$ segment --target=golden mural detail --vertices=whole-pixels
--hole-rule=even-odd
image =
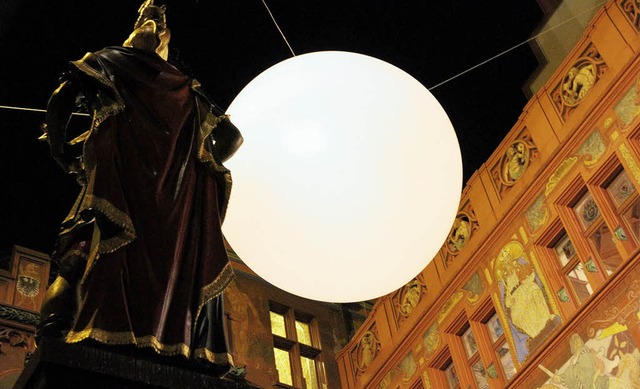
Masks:
[[[444,246],[443,255],[445,259],[445,266],[448,266],[463,249],[472,238],[479,225],[474,211],[469,199],[463,201],[452,228],[447,239]]]
[[[568,70],[563,79],[559,81],[551,94],[552,101],[563,120],[567,120],[571,114],[593,87],[602,77],[608,70],[608,66],[605,62],[593,43],[590,43],[579,57]]]
[[[527,128],[525,126],[516,136],[513,142],[509,146],[500,160],[495,163],[491,170],[491,175],[494,186],[497,192],[500,196],[504,196],[509,189],[520,179],[532,162],[538,158],[538,150]]]
[[[617,0],[618,5],[622,11],[626,16],[636,30],[640,32],[640,5],[637,0]]]
[[[546,289],[533,258],[530,261],[521,242],[511,241],[501,249],[496,260],[494,271],[499,289],[499,301],[512,336],[517,357],[519,363],[523,363],[530,352],[535,350],[560,324],[560,317],[551,310]]]
[[[380,350],[380,343],[376,335],[376,329],[373,325],[370,330],[365,332],[360,339],[356,347],[352,352],[352,361],[355,368],[355,375],[356,379],[365,372],[378,354]]]
[[[545,187],[544,195],[547,196],[552,192],[570,170],[574,166],[578,159],[578,158],[574,156],[568,158],[553,172],[548,181]]]
[[[451,296],[445,303],[438,315],[437,319],[438,323],[442,323],[455,306],[463,297],[465,293],[458,291]]]
[[[423,295],[425,295],[427,291],[427,287],[423,275],[421,274],[413,279],[402,288],[395,292],[392,298],[393,309],[396,322],[399,325],[407,319],[421,300]]]
[[[473,274],[467,282],[462,288],[466,293],[467,302],[470,304],[474,304],[478,302],[482,293],[483,293],[484,289],[481,278],[477,272],[474,272]]]
[[[634,84],[618,102],[614,107],[614,111],[622,123],[624,127],[628,127],[639,114],[640,116],[640,78]]]
[[[409,352],[405,357],[399,364],[397,369],[401,372],[402,376],[402,380],[405,384],[409,382],[417,370],[417,365],[416,365],[414,356],[412,352]]]
[[[491,285],[493,284],[493,280],[491,276],[491,273],[488,268],[484,268],[485,276],[490,286]]]
[[[441,340],[440,333],[437,327],[436,322],[430,326],[428,330],[424,333],[422,338],[425,351],[424,354],[425,358],[430,358],[437,350],[440,345]]]
[[[429,377],[427,371],[424,371],[422,376],[423,380],[424,388],[427,389],[432,389],[432,385]]]
[[[577,154],[583,158],[583,163],[587,166],[591,166],[597,164],[602,156],[606,150],[606,145],[602,136],[599,131],[596,130],[591,133],[587,139],[583,143],[578,150]]]
[[[640,182],[640,168],[637,163],[635,159],[632,155],[630,151],[627,147],[625,143],[621,143],[618,148],[627,164],[629,169],[637,182]]]

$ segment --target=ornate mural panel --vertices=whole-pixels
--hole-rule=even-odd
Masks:
[[[561,323],[560,317],[552,310],[547,289],[534,263],[534,258],[529,259],[522,244],[516,241],[511,241],[503,247],[495,261],[494,272],[498,289],[499,310],[504,322],[508,323],[508,331],[505,331],[514,348],[518,362],[522,364],[530,353],[539,347]]]
[[[532,162],[538,158],[538,150],[526,126],[517,135],[515,139],[507,149],[501,159],[494,164],[490,171],[493,183],[497,193],[502,198],[508,191],[522,176]]]
[[[567,120],[571,114],[593,87],[606,72],[608,67],[595,46],[591,42],[569,69],[561,81],[560,80],[550,95],[556,108],[563,120]]]
[[[572,331],[566,333],[550,355],[541,362],[524,385],[528,387],[539,387],[543,389],[598,388],[640,388],[640,352],[638,348],[640,340],[640,278],[640,268],[637,267],[619,283],[615,291],[611,291],[603,300],[598,303]]]
[[[577,162],[581,160],[584,165],[588,167],[597,165],[608,148],[603,137],[598,130],[594,130],[586,139],[572,156],[566,158],[551,175],[548,180],[543,193],[538,196],[534,202],[525,212],[525,216],[527,220],[529,229],[534,232],[544,225],[548,220],[549,214],[549,210],[546,203],[546,199],[572,170]]]

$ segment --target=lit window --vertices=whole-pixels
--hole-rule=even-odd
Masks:
[[[494,312],[484,324],[488,330],[489,336],[493,344],[493,349],[500,361],[502,373],[507,381],[511,379],[515,374],[516,370],[504,333],[503,328],[500,322],[498,315]]]
[[[285,306],[271,302],[270,307],[270,318],[274,344],[274,354],[278,377],[278,383],[297,388],[316,389],[323,387],[323,383],[326,384],[322,371],[321,352],[316,322],[314,318]]]

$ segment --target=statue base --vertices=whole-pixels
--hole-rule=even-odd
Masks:
[[[84,344],[68,344],[58,339],[44,338],[37,350],[28,361],[14,388],[19,389],[41,389],[50,388],[83,389],[89,388],[94,389],[118,388],[125,389],[142,388],[146,389],[157,388],[223,388],[227,389],[258,388],[244,379],[218,378],[207,373],[205,367],[195,368],[181,366],[172,365],[169,358],[156,360],[148,355],[142,357],[133,352],[127,353],[113,351],[107,348],[102,348]]]

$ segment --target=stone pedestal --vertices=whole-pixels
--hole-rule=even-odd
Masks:
[[[215,378],[204,368],[183,367],[172,364],[173,359],[167,358],[167,363],[152,356],[135,351],[104,349],[82,344],[71,345],[55,339],[45,339],[28,362],[15,387],[17,389],[42,389],[46,388],[75,389],[99,389],[116,388],[120,389],[143,388],[258,388],[246,381],[228,378]]]

